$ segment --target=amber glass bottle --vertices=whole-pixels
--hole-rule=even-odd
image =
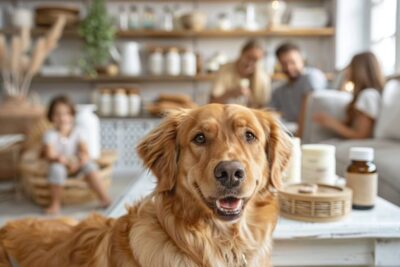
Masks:
[[[375,200],[377,195],[378,179],[378,175],[376,166],[373,162],[374,158],[374,150],[370,148],[355,147],[350,149],[350,156],[351,164],[347,167],[346,180],[347,186],[353,190],[353,198],[352,202],[353,206],[353,209],[360,209],[365,210],[374,208]]]

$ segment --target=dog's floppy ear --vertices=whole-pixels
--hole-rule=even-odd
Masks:
[[[157,178],[158,182],[157,187],[157,192],[171,191],[174,187],[176,182],[177,166],[177,162],[179,153],[177,143],[177,129],[179,124],[184,118],[187,113],[187,110],[175,110],[170,112],[160,125],[151,132],[138,144],[137,149],[138,154],[143,161],[145,166],[150,169]]]
[[[288,134],[283,130],[279,121],[275,113],[257,110],[256,113],[260,120],[262,124],[266,134],[266,147],[265,149],[270,171],[269,176],[269,182],[275,189],[280,189],[282,185],[282,177],[283,173],[287,166],[289,162],[291,154],[292,143]]]

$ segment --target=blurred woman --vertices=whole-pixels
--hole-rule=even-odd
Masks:
[[[375,124],[381,109],[381,97],[385,84],[385,80],[381,68],[375,55],[370,52],[364,52],[354,56],[350,64],[347,69],[347,74],[348,78],[354,85],[353,98],[346,110],[347,113],[346,120],[342,122],[327,114],[323,113],[316,114],[313,121],[333,131],[341,137],[347,139],[364,139],[372,137]]]
[[[270,79],[263,68],[262,63],[265,53],[263,46],[258,40],[249,40],[243,47],[240,54],[240,57],[235,61],[222,66],[218,73],[213,87],[211,93],[210,102],[215,103],[235,103],[257,108],[265,106],[268,101],[269,101],[271,92]]]

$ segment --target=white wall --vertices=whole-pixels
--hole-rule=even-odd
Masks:
[[[336,15],[336,62],[335,66],[338,70],[344,68],[350,61],[354,54],[364,51],[369,49],[370,44],[369,31],[370,16],[369,15],[369,8],[370,0],[337,0]]]

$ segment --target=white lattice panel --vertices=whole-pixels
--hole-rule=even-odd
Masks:
[[[158,119],[150,119],[120,118],[122,119],[114,118],[108,118],[106,119],[101,119],[101,143],[102,149],[111,149],[117,151],[118,155],[118,160],[115,165],[115,169],[137,169],[142,167],[142,164],[136,153],[135,148],[138,142],[152,129],[161,121]]]

